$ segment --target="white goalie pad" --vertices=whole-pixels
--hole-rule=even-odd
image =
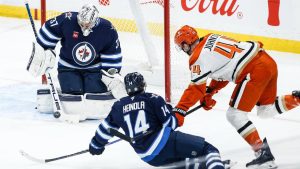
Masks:
[[[33,42],[33,47],[31,56],[27,65],[27,69],[30,73],[32,76],[37,77],[42,75],[48,72],[54,67],[56,59],[55,58],[55,52],[51,50],[44,50],[40,45]]]
[[[103,70],[102,69],[103,76],[102,74],[102,79],[101,79],[103,82],[111,92],[116,99],[119,99],[123,97],[127,96],[123,79],[123,77],[119,74],[115,72],[111,74]]]
[[[88,119],[103,119],[107,116],[110,111],[113,104],[116,100],[109,91],[106,93],[96,94],[92,94],[88,93],[84,95],[77,95],[63,94],[59,94],[62,106],[66,114],[73,114],[80,115],[81,118],[80,121]],[[39,89],[37,93],[37,110],[41,113],[52,113],[54,112],[53,108],[53,104],[50,91],[49,89]]]

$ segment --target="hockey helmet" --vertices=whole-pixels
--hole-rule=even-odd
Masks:
[[[128,73],[124,78],[125,88],[128,95],[131,96],[136,94],[141,93],[145,91],[146,83],[143,76],[139,73],[138,72],[134,72],[132,73]]]
[[[99,19],[98,17],[99,13],[99,12],[95,5],[89,4],[87,4],[83,6],[78,13],[77,18],[78,23],[81,28],[82,31],[84,36],[88,36],[92,31],[92,29],[97,23]]]
[[[186,51],[190,50],[190,46],[197,40],[199,39],[197,32],[194,28],[187,25],[186,25],[182,27],[181,27],[176,33],[174,37],[174,41],[178,49],[183,50],[184,52],[188,52]],[[186,45],[188,46],[185,46]]]

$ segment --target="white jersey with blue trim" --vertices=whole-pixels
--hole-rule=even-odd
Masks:
[[[38,32],[38,36],[37,41],[44,49],[54,49],[59,41],[61,42],[60,57],[58,65],[60,67],[65,67],[77,69],[87,69],[100,68],[108,70],[110,68],[115,68],[120,70],[122,66],[122,57],[120,44],[117,31],[111,23],[107,20],[102,18],[98,18],[96,25],[92,28],[92,32],[88,36],[84,36],[78,23],[77,22],[77,12],[67,12],[58,16],[47,21]]]
[[[108,128],[112,128],[117,129],[122,128],[126,135],[132,138],[135,137],[141,137],[133,143],[131,145],[142,160],[146,162],[151,161],[162,150],[166,143],[169,137],[171,131],[175,130],[178,126],[176,117],[172,111],[172,107],[166,103],[162,97],[152,93],[143,93],[133,96],[128,96],[121,99],[114,104],[111,111],[107,117],[99,126],[95,134],[97,139],[98,140],[103,143],[107,143],[110,138],[111,140],[112,136],[108,131]],[[141,138],[142,134],[148,131],[154,131],[150,134]]]

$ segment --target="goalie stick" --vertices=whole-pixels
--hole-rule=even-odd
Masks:
[[[19,151],[21,155],[28,159],[29,160],[39,163],[46,163],[59,160],[75,156],[83,154],[89,152],[89,150],[87,149],[85,150],[84,150],[74,153],[66,155],[53,158],[45,159],[41,159],[30,155],[24,151],[22,150]],[[122,140],[120,139],[116,140],[115,140],[111,142],[110,142],[104,146],[108,146],[118,142]]]
[[[117,130],[112,128],[108,128],[108,132],[114,136],[115,136],[121,139],[130,143],[133,143],[138,140],[142,138],[147,135],[151,134],[152,133],[157,130],[153,130],[145,131],[144,133],[133,138],[130,137],[122,133]],[[192,113],[197,110],[203,106],[203,104],[202,104],[200,105],[199,105],[195,107],[189,111],[187,112],[185,116],[186,116]]]
[[[74,115],[66,114],[62,108],[61,102],[59,97],[57,89],[52,80],[51,74],[50,73],[46,73],[46,79],[48,79],[51,93],[52,100],[53,102],[54,112],[53,114],[55,118],[57,118],[62,121],[67,122],[74,123],[78,123],[80,119],[80,116],[78,115]],[[30,9],[29,4],[26,0],[25,2],[25,5],[28,15],[35,38],[37,39],[37,33],[33,19]],[[33,45],[33,49],[32,54],[27,65],[27,69],[28,71],[31,64],[34,57],[35,51],[35,45]],[[51,49],[51,51],[55,56],[55,54]]]

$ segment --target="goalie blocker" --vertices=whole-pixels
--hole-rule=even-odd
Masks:
[[[111,91],[104,93],[87,93],[83,95],[59,94],[60,101],[65,113],[69,114],[73,114],[80,115],[81,118],[80,121],[88,119],[102,119],[106,117],[115,101],[120,98],[126,96],[126,93],[124,85],[123,78],[118,74],[116,70],[111,69],[107,71],[102,70],[103,75],[102,80],[107,87]],[[41,113],[52,113],[54,112],[50,89],[38,89],[37,92],[37,110]]]

